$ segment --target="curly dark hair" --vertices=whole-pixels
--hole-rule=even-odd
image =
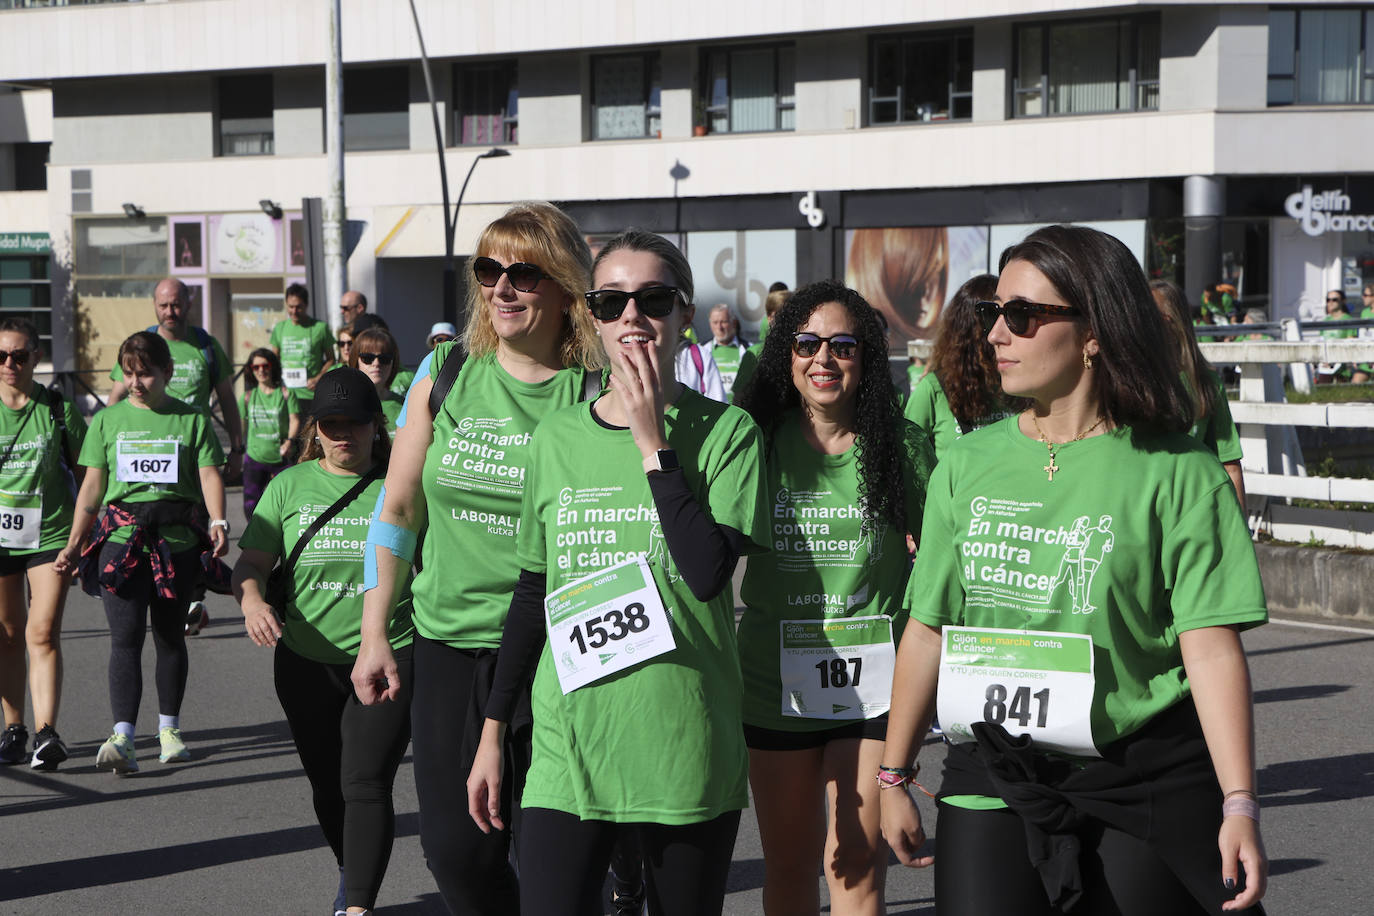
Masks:
[[[792,380],[792,343],[795,334],[817,309],[831,302],[848,310],[854,325],[854,335],[860,342],[860,376],[855,407],[855,444],[859,475],[859,497],[864,516],[863,530],[873,531],[880,522],[887,522],[899,531],[906,532],[905,488],[892,483],[913,484],[903,479],[902,411],[888,362],[886,337],[876,312],[858,292],[830,279],[800,287],[771,322],[755,372],[734,403],[749,413],[761,429],[771,454],[776,433],[789,411],[801,409],[801,397]]]
[[[976,312],[976,302],[994,298],[997,286],[997,276],[985,274],[966,281],[951,298],[942,311],[929,367],[939,382],[953,414],[964,429],[1001,411],[1021,409],[1027,403],[1024,399],[1010,398],[1003,394],[994,352]]]

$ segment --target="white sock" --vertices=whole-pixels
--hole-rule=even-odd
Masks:
[[[134,724],[130,722],[118,722],[114,724],[114,733],[123,735],[131,740],[134,738]]]
[[[171,716],[159,714],[159,730],[163,728],[179,728],[179,716]]]

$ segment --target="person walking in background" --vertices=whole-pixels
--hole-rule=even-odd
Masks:
[[[233,573],[234,594],[241,604],[246,632],[255,645],[275,648],[273,667],[276,691],[311,787],[315,813],[340,870],[334,913],[359,914],[372,910],[389,862],[395,833],[393,783],[410,737],[409,698],[413,636],[408,583],[404,586],[386,636],[400,671],[396,702],[369,706],[358,703],[349,678],[360,643],[363,565],[360,551],[339,545],[363,541],[382,482],[391,446],[373,381],[353,368],[338,368],[320,379],[303,438],[306,444],[300,463],[271,480],[240,541],[242,553]],[[267,583],[275,565],[282,568],[280,590],[274,593]],[[350,533],[343,539],[330,535],[324,525]]]
[[[712,355],[711,348],[697,343],[684,332],[690,328],[695,309],[693,304],[685,304],[685,320],[676,353],[676,378],[691,389],[719,402],[728,402],[727,390],[723,384],[722,377]]]
[[[0,764],[18,764],[28,759],[33,770],[55,770],[69,755],[56,729],[63,675],[60,632],[70,578],[56,571],[54,562],[73,524],[73,475],[81,479],[76,459],[86,434],[86,422],[72,402],[34,382],[34,369],[42,355],[38,331],[24,318],[0,317],[0,705],[3,709],[5,730],[0,737]],[[29,690],[36,728],[31,759],[27,752],[28,732],[24,725],[26,648]]]
[[[1324,321],[1340,321],[1347,320],[1351,317],[1346,307],[1346,296],[1341,289],[1333,289],[1326,292]],[[1353,370],[1351,365],[1322,363],[1316,367],[1317,382],[1351,381]],[[1332,328],[1321,331],[1321,338],[1338,340],[1355,338],[1358,332],[1353,328]]]
[[[433,351],[439,344],[454,340],[458,337],[456,328],[451,322],[438,322],[433,324],[426,339],[427,350]]]
[[[189,405],[209,418],[211,393],[216,396],[231,446],[224,471],[230,480],[239,480],[245,448],[238,401],[233,389],[232,366],[221,344],[203,328],[189,324],[190,302],[189,291],[183,282],[175,278],[167,278],[158,283],[154,291],[154,308],[158,324],[149,328],[166,342],[170,353],[172,372],[165,385],[167,395]],[[204,600],[205,588],[198,584],[188,595],[188,603],[184,611],[186,633],[195,636],[209,622]],[[114,383],[107,403],[112,406],[124,398],[129,389],[122,366],[117,362],[109,375]],[[202,528],[210,519],[199,515],[197,519]]]
[[[718,304],[712,308],[708,316],[712,339],[708,344],[707,348],[719,371],[723,388],[727,393],[733,391],[737,375],[741,370],[743,360],[747,358],[748,346],[739,336],[739,322],[730,307],[724,304]]]
[[[258,348],[250,354],[244,375],[244,439],[248,446],[243,465],[243,504],[245,519],[251,519],[256,505],[269,481],[287,467],[299,431],[301,409],[295,392],[283,386],[281,363],[275,352],[267,348]]]
[[[282,381],[307,407],[319,378],[336,364],[328,324],[308,314],[309,290],[301,283],[292,283],[286,289],[284,298],[287,319],[274,325],[270,338],[270,346],[280,358]]]
[[[368,300],[362,292],[355,290],[349,290],[342,294],[339,307],[342,323],[346,324],[351,323],[367,312],[368,306]]]
[[[150,621],[157,656],[156,681],[159,704],[160,760],[165,763],[182,762],[190,757],[181,735],[179,715],[188,676],[184,610],[190,591],[208,575],[227,588],[229,572],[218,559],[227,552],[229,531],[219,467],[224,457],[207,415],[168,394],[167,385],[175,370],[167,342],[158,334],[139,331],[121,343],[118,358],[122,373],[129,379],[128,398],[94,415],[78,459],[85,470],[70,534],[53,567],[58,574],[70,574],[79,568],[86,593],[101,596],[111,633],[109,685],[114,731],[97,752],[96,766],[120,774],[138,771],[134,737],[142,690],[141,652]],[[200,524],[196,505],[202,503],[210,519],[208,533]]]
[[[394,435],[397,425],[397,421],[405,402],[404,396],[393,391],[393,382],[399,367],[399,347],[390,332],[380,327],[374,327],[361,332],[354,340],[350,356],[350,367],[360,370],[374,383],[386,422],[388,435]]]

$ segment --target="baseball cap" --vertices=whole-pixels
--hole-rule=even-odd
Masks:
[[[318,381],[309,415],[316,420],[334,416],[343,416],[357,423],[370,422],[381,409],[381,403],[372,380],[361,371],[348,367],[339,367],[329,371]]]

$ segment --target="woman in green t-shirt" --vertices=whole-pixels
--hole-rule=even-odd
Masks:
[[[1265,892],[1268,866],[1258,827],[1251,688],[1240,631],[1268,619],[1254,550],[1229,481],[1212,454],[1187,435],[1195,408],[1139,264],[1124,243],[1088,227],[1049,226],[1004,251],[995,298],[977,305],[1007,394],[1030,399],[1030,408],[954,443],[932,476],[920,544],[906,599],[911,616],[899,648],[880,784],[884,836],[904,865],[936,865],[935,892],[941,915],[1089,913],[1200,914],[1253,907]],[[938,805],[939,855],[924,855],[920,814],[904,787],[916,780],[915,759],[936,703],[948,746]]]
[[[1226,391],[1221,379],[1201,352],[1189,318],[1190,311],[1183,290],[1171,281],[1155,280],[1150,283],[1152,296],[1175,346],[1183,378],[1195,400],[1195,422],[1189,433],[1215,453],[1231,480],[1243,511],[1246,503],[1241,462],[1242,452],[1237,429],[1230,413]]]
[[[383,879],[394,836],[393,783],[410,737],[409,694],[413,632],[408,585],[404,585],[386,637],[398,664],[397,703],[364,706],[356,702],[349,677],[361,641],[362,587],[362,549],[391,448],[373,381],[357,370],[341,367],[323,374],[317,385],[304,435],[305,446],[300,463],[279,475],[269,485],[241,540],[242,554],[234,570],[233,585],[244,614],[246,631],[256,645],[275,647],[274,676],[276,690],[312,789],[316,815],[341,871],[336,911],[371,912]],[[279,605],[270,604],[266,583],[272,568],[294,557]],[[327,511],[351,495],[318,529],[296,555],[297,546]]]
[[[393,391],[392,385],[400,366],[399,346],[389,331],[381,327],[371,327],[361,332],[354,338],[348,359],[348,365],[361,371],[374,383],[386,421],[387,433],[394,436],[397,429],[397,419],[404,405],[404,396]]]
[[[950,444],[969,432],[995,421],[1021,405],[1004,397],[991,346],[987,342],[975,310],[976,302],[990,298],[996,291],[997,277],[984,274],[966,281],[941,311],[930,363],[913,388],[904,410],[905,417],[931,436],[937,460],[941,458]]]
[[[909,567],[905,536],[919,522],[934,456],[926,434],[901,417],[899,396],[888,368],[886,333],[880,317],[858,293],[832,280],[803,286],[775,318],[755,375],[737,403],[757,421],[765,442],[766,492],[772,499],[768,551],[749,559],[741,592],[745,607],[738,634],[744,683],[744,731],[750,759],[750,779],[764,853],[764,906],[767,913],[818,914],[817,865],[823,858],[832,913],[883,914],[887,848],[881,838],[875,770],[881,759],[895,643],[907,618],[901,604]]]
[[[756,426],[742,410],[706,398],[675,380],[674,355],[694,289],[685,255],[661,236],[630,229],[607,242],[596,259],[588,302],[613,372],[609,395],[547,415],[534,434],[517,541],[520,575],[509,607],[483,734],[468,782],[469,811],[482,829],[501,828],[502,740],[524,680],[534,669],[532,759],[521,800],[520,902],[523,913],[600,914],[599,894],[614,845],[628,835],[643,848],[649,912],[670,915],[720,912],[741,809],[747,804],[747,754],[741,728],[740,683],[730,579],[739,556],[766,544],[762,504],[761,445]]]
[[[159,704],[159,759],[164,763],[181,762],[191,757],[181,737],[179,715],[188,674],[185,610],[191,591],[209,574],[228,575],[219,560],[228,549],[228,528],[220,469],[224,457],[208,416],[166,393],[174,366],[167,341],[154,332],[135,332],[119,346],[118,363],[129,385],[129,397],[95,414],[77,460],[86,469],[66,546],[59,553],[54,570],[70,574],[79,564],[85,590],[101,597],[111,632],[109,679],[114,729],[97,753],[95,766],[121,774],[138,770],[133,735],[142,693],[141,651],[150,625],[157,657],[156,682]],[[197,503],[202,503],[210,518],[208,533],[197,519]],[[99,525],[83,551],[82,547],[99,516]]]
[[[358,696],[367,704],[391,698],[398,684],[385,629],[412,558],[421,562],[414,584],[415,639],[412,720],[415,781],[421,812],[420,837],[425,859],[450,912],[511,913],[519,908],[519,890],[510,860],[511,830],[485,835],[469,819],[451,816],[467,807],[466,778],[479,738],[510,596],[521,568],[516,558],[516,537],[534,427],[548,413],[580,401],[599,380],[604,358],[582,293],[587,289],[592,257],[582,231],[568,215],[547,202],[516,204],[481,232],[472,257],[463,342],[443,342],[422,362],[399,421],[396,448],[387,473],[385,500],[369,533],[368,564],[374,564],[376,583],[364,596],[363,638],[353,677]],[[512,815],[531,749],[528,704],[508,737],[509,770],[501,817],[519,833]],[[451,383],[445,396],[435,396],[435,384],[445,378]],[[417,533],[425,533],[417,555]]]
[[[243,503],[245,519],[251,519],[255,508],[267,484],[285,468],[300,426],[299,405],[295,392],[283,385],[281,360],[271,348],[258,348],[251,353],[245,366],[243,420],[246,452],[243,463]]]
[[[60,628],[69,579],[55,571],[53,564],[71,526],[73,507],[71,474],[77,470],[74,458],[83,440],[87,425],[73,404],[33,381],[34,369],[42,354],[36,328],[24,318],[0,317],[0,704],[3,708],[5,731],[0,737],[0,764],[17,764],[27,759],[27,730],[24,725],[25,651],[27,645],[30,689],[36,731],[30,764],[33,769],[55,770],[69,753],[55,730],[61,686]]]

